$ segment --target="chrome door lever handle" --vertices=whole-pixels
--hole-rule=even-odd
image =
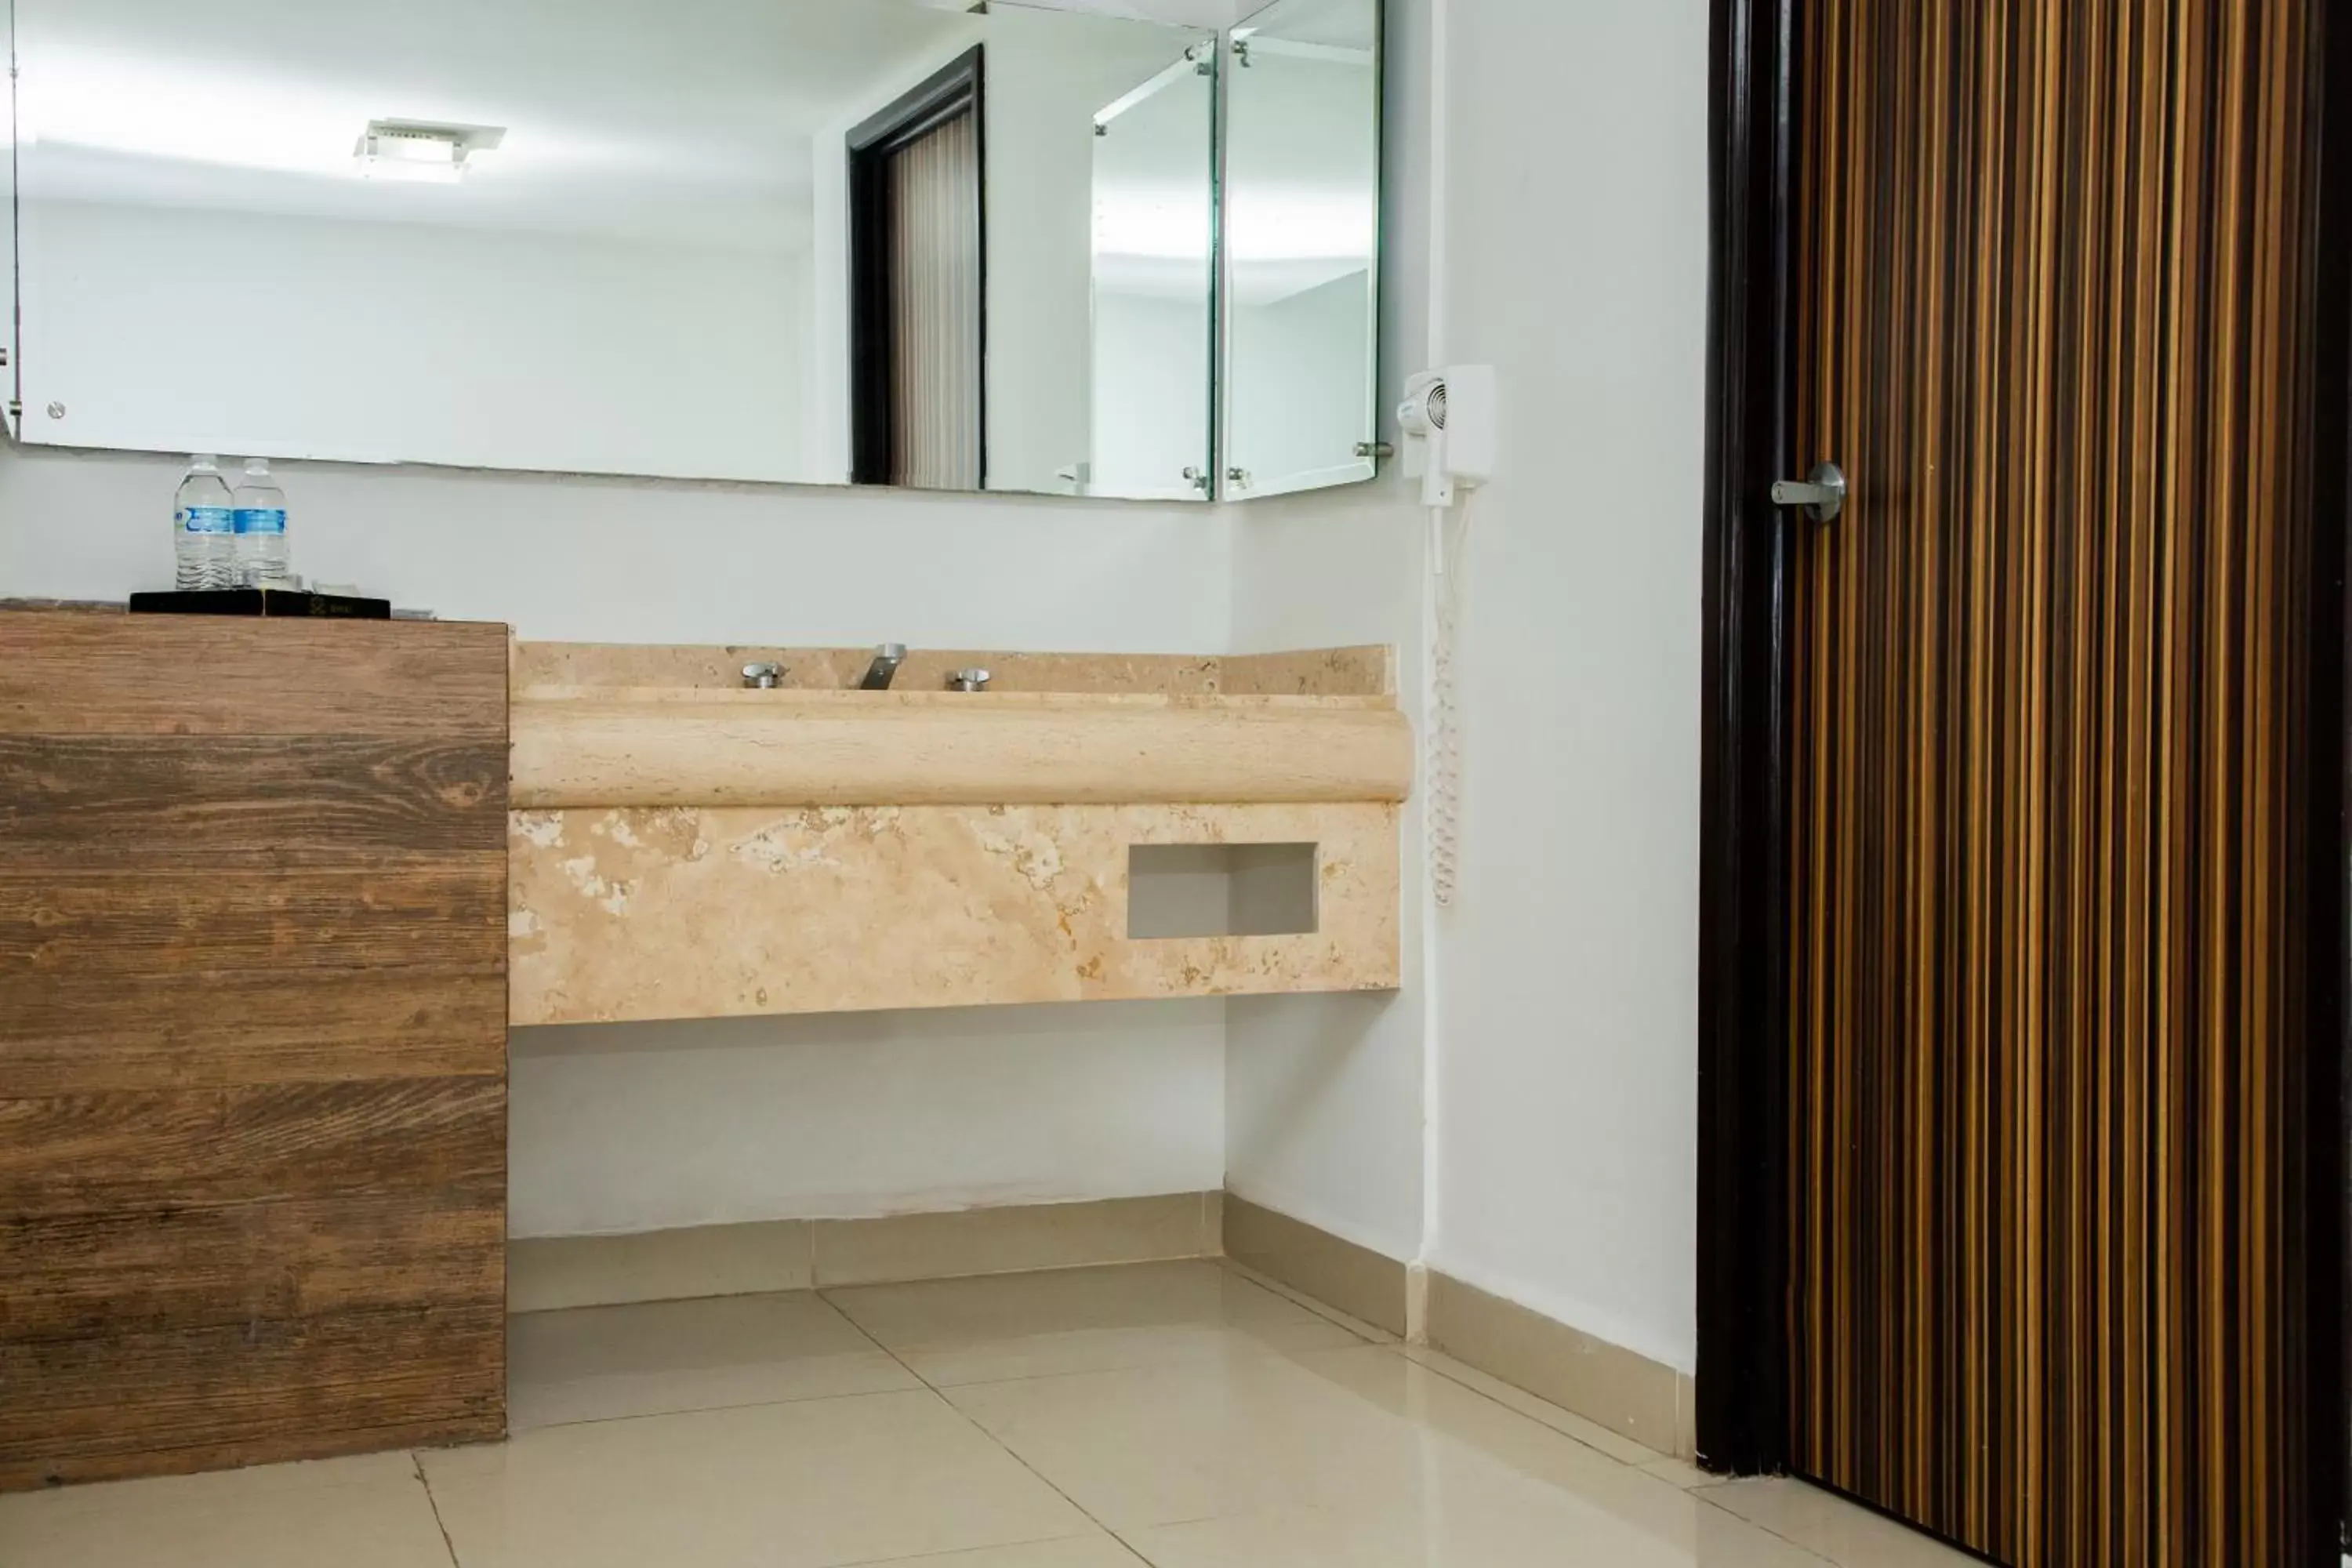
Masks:
[[[1771,486],[1770,498],[1774,505],[1803,508],[1815,521],[1827,522],[1835,519],[1842,510],[1849,491],[1846,478],[1836,464],[1826,461],[1816,466],[1806,481],[1778,480]]]

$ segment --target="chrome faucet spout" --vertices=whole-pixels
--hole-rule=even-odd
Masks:
[[[889,689],[898,668],[908,653],[904,644],[887,643],[877,647],[871,662],[859,688],[866,690],[885,690]]]

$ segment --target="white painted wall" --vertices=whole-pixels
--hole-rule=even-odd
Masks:
[[[1243,998],[1228,1003],[1226,1104],[1228,1186],[1240,1195],[1401,1260],[1420,1256],[1428,1200],[1424,1046],[1430,992],[1425,944],[1423,842],[1417,806],[1404,814],[1403,988],[1396,996]],[[1399,644],[1403,705],[1419,732],[1423,726],[1423,517],[1392,466],[1378,483],[1229,506],[1234,556],[1234,646],[1243,650],[1369,643]],[[1384,121],[1386,177],[1381,353],[1391,383],[1427,360],[1431,288],[1429,0],[1391,0]]]
[[[1423,916],[1423,839],[1417,810],[1404,814],[1402,942],[1404,985],[1395,995],[1238,998],[1227,1003],[1226,1181],[1235,1194],[1392,1258],[1417,1258],[1424,1225],[1424,1013],[1428,1003]],[[1423,724],[1419,617],[1423,525],[1420,512],[1387,484],[1256,502],[1234,509],[1235,646],[1265,648],[1395,642],[1401,645],[1404,706],[1418,731]]]
[[[1447,39],[1445,359],[1498,365],[1505,405],[1501,475],[1473,498],[1459,646],[1465,791],[1462,894],[1436,936],[1441,974],[1434,1211],[1426,1250],[1432,1266],[1686,1372],[1695,1359],[1696,969],[1708,30],[1704,0],[1626,0],[1586,5],[1499,0],[1451,5]]]
[[[1498,366],[1506,406],[1502,474],[1472,500],[1456,660],[1463,740],[1463,850],[1458,904],[1426,922],[1427,970],[1398,1006],[1317,998],[1231,1005],[1227,1083],[1230,1182],[1236,1191],[1398,1258],[1412,1258],[1686,1372],[1695,1358],[1696,1037],[1707,22],[1701,0],[1633,0],[1568,7],[1542,0],[1391,0],[1384,396],[1422,364],[1488,362]],[[1391,479],[1380,486],[1234,508],[1236,637],[1244,645],[1362,638],[1421,646],[1424,526]],[[1444,13],[1442,80],[1433,76],[1432,9]],[[1433,146],[1444,153],[1443,188],[1427,177]],[[1420,1175],[1419,1213],[1398,1170]],[[1442,136],[1427,109],[1442,86]]]
[[[277,468],[289,499],[295,569],[316,580],[350,583],[452,618],[506,620],[525,638],[628,642],[769,641],[852,646],[890,639],[923,646],[1178,651],[1222,647],[1229,632],[1230,564],[1226,522],[1211,509],[871,489],[812,489],[298,463]],[[0,595],[119,598],[129,590],[169,584],[171,500],[183,463],[169,457],[16,447],[0,453]]]
[[[845,1217],[1206,1190],[1218,1185],[1223,1168],[1223,1005],[1203,1000],[1172,1004],[1109,1004],[520,1029],[512,1047],[509,1228],[517,1236],[576,1235],[783,1217]]]
[[[23,204],[25,402],[37,411],[59,402],[65,419],[35,416],[27,434],[40,441],[293,458],[327,452],[456,465],[773,479],[802,478],[805,258],[795,252],[649,242],[621,237],[41,200]]]
[[[518,1236],[826,1214],[874,1214],[968,1202],[1075,1200],[1215,1187],[1223,1173],[1223,1041],[1219,1003],[853,1016],[779,1022],[516,1031],[512,1194]],[[1227,528],[1213,510],[865,490],[844,491],[284,464],[297,569],[461,617],[509,620],[525,637],[646,642],[772,642],[1187,651],[1226,647],[1233,582]],[[168,583],[173,460],[121,454],[0,450],[0,595],[109,598]]]

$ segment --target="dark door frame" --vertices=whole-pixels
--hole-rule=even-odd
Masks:
[[[979,237],[980,486],[985,489],[987,456],[987,154],[984,46],[977,45],[855,128],[847,136],[849,336],[851,372],[852,484],[886,485],[892,482],[894,338],[891,300],[893,253],[886,166],[889,155],[966,111],[973,116],[981,177],[977,193]]]
[[[1765,499],[1787,448],[1790,236],[1792,218],[1795,18],[1804,0],[1712,0],[1710,76],[1710,307],[1706,472],[1700,975],[1696,1437],[1703,1464],[1727,1473],[1784,1470],[1790,1458],[1789,1315],[1790,1238],[1786,948],[1787,735],[1786,518]],[[2312,698],[2303,737],[2305,864],[2347,868],[2347,634],[2346,532],[2352,521],[2352,293],[2340,281],[2352,276],[2352,0],[2323,0],[2320,279],[2317,367],[2308,485],[2315,519],[2305,613]],[[2301,1088],[2308,1116],[2299,1152],[2301,1210],[2289,1220],[2305,1236],[2303,1342],[2287,1347],[2315,1394],[2303,1414],[2315,1542],[2337,1542],[2347,1494],[2345,1314],[2352,1061],[2347,1034],[2347,875],[2314,876],[2307,920],[2306,1037]]]
[[[1790,1274],[1787,998],[1784,980],[1787,628],[1783,518],[1765,500],[1787,443],[1789,220],[1792,156],[1791,0],[1713,0],[1710,60],[1710,298],[1704,560],[1699,1030],[1699,1180],[1696,1412],[1698,1454],[1707,1468],[1738,1475],[1785,1469],[1790,1433],[1787,1289]]]

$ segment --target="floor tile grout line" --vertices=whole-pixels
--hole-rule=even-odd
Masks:
[[[1563,1430],[1536,1417],[1468,1382],[1454,1376],[1443,1368],[1406,1356],[1408,1363],[1481,1398],[1509,1413],[1579,1445],[1625,1469],[1639,1472],[1648,1461],[1638,1464],[1628,1461],[1572,1432]],[[1407,1347],[1401,1343],[1385,1347],[1403,1355]],[[1674,1457],[1649,1450],[1661,1459]],[[1652,1477],[1664,1484],[1672,1485],[1662,1478]],[[1541,1399],[1538,1395],[1528,1394],[1528,1399]],[[1574,1411],[1565,1411],[1568,1415],[1576,1415]],[[1626,1438],[1625,1442],[1632,1443],[1633,1439]],[[1579,1416],[1582,1420],[1591,1419]]]
[[[1760,1531],[1834,1568],[1848,1568],[1842,1559],[1831,1556],[1826,1551],[1752,1517],[1738,1512],[1706,1494],[1749,1481],[1779,1481],[1842,1501],[1847,1500],[1796,1475],[1781,1474],[1767,1476],[1727,1476],[1713,1480],[1706,1486],[1686,1489],[1689,1494],[1727,1515]],[[1973,1561],[1967,1553],[1927,1531],[1916,1530],[1911,1532],[1926,1542],[1951,1552],[1958,1563],[1965,1566]]]
[[[412,1449],[409,1454],[415,1477],[424,1492],[452,1568],[462,1568],[450,1531],[441,1515],[422,1460],[421,1451]]]
[[[720,1403],[686,1405],[676,1408],[541,1422],[510,1430],[508,1437],[578,1427],[677,1417],[888,1397],[934,1392],[928,1384],[913,1387],[905,1386]]]
[[[1139,1562],[1149,1564],[1150,1560],[1130,1542],[1081,1503],[951,1399],[941,1386],[935,1384],[830,1299],[825,1303],[877,1349],[921,1383],[940,1403],[1038,1480],[1087,1521]]]
[[[1688,1495],[1721,1513],[1786,1544],[1831,1568],[1844,1568],[1841,1562],[1806,1542],[1740,1513],[1704,1494],[1713,1488],[1685,1489]],[[1744,1478],[1725,1478],[1726,1484]]]
[[[1223,1252],[1157,1252],[1125,1258],[1099,1258],[1092,1260],[1044,1262],[946,1274],[926,1274],[829,1280],[813,1278],[817,1266],[812,1243],[812,1283],[772,1290],[733,1292],[750,1295],[787,1294],[805,1291],[870,1290],[1031,1278],[1035,1276],[1146,1268],[1161,1265],[1195,1262],[1220,1265],[1227,1260]],[[856,1222],[810,1221],[810,1225]],[[666,1300],[706,1299],[688,1297]]]
[[[1067,1379],[1184,1370],[1194,1364],[1183,1358],[1171,1357],[1163,1360],[1141,1361],[1112,1365],[1085,1366],[940,1383],[924,1380],[924,1386],[938,1392]],[[1393,1347],[1361,1342],[1350,1345],[1333,1345],[1294,1351],[1267,1347],[1261,1353],[1241,1352],[1244,1360],[1291,1361],[1302,1356],[1349,1354],[1360,1351],[1382,1351]],[[900,1365],[912,1367],[901,1359]]]
[[[1068,1377],[1158,1370],[1185,1364],[1180,1361],[1146,1363],[1122,1366],[1087,1367],[945,1384],[934,1383],[850,1315],[824,1288],[771,1294],[805,1294],[816,1299],[878,1352],[915,1380],[916,1387],[882,1388],[682,1405],[675,1409],[641,1411],[622,1415],[596,1415],[530,1424],[517,1429],[525,1433],[729,1411],[758,1409],[925,1392],[944,1395],[947,1389],[986,1386]],[[1266,1359],[1284,1360],[1294,1354],[1333,1354],[1360,1349],[1395,1350],[1397,1346],[1367,1340],[1345,1324],[1317,1316],[1349,1333],[1358,1344],[1293,1352],[1269,1347],[1264,1352]],[[602,1308],[551,1309],[570,1311],[610,1310]],[[619,1308],[646,1303],[624,1303]]]
[[[1150,1560],[1119,1531],[1090,1510],[1020,1454],[939,1390],[933,1389],[943,1404],[988,1441],[995,1446],[1129,1554],[1148,1564]]]
[[[1093,1538],[1087,1536],[1055,1537],[1040,1542],[1008,1542],[997,1547],[972,1547],[950,1548],[941,1552],[878,1559],[861,1559],[852,1563],[830,1565],[830,1568],[900,1568],[904,1565],[919,1568],[924,1564],[948,1563],[955,1558],[976,1553],[1058,1543],[1063,1541],[1086,1541]],[[1133,1549],[1115,1536],[1109,1536],[1113,1542],[1132,1554]],[[1148,1561],[1138,1556],[1138,1561],[1151,1568]]]
[[[830,1298],[823,1288],[810,1291],[874,1349],[917,1381],[918,1387],[762,1402],[718,1407],[721,1409],[748,1409],[925,1393],[1027,1471],[1100,1531],[1141,1563],[1150,1562],[1134,1545],[1077,1501],[948,1397],[943,1388],[931,1383]],[[556,1423],[529,1430],[553,1430],[560,1426],[602,1425],[656,1418],[660,1415],[705,1414],[699,1409],[589,1419],[578,1422]],[[923,1561],[923,1557],[869,1560],[865,1568],[885,1568],[887,1563]],[[943,1558],[981,1548],[957,1548],[926,1556]],[[451,1552],[453,1568],[460,1568],[445,1526],[441,1533]],[[1008,1545],[1041,1544],[1045,1542],[1085,1537],[1045,1537],[1034,1542],[1012,1542]],[[425,1479],[421,1460],[412,1454],[420,1481]],[[426,1484],[427,1498],[431,1501],[430,1483]],[[440,1519],[435,1503],[436,1524]],[[860,1568],[853,1563],[844,1568]]]

